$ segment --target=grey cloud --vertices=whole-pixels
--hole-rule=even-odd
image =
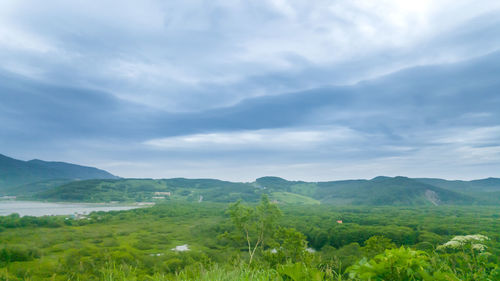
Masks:
[[[0,146],[15,156],[32,157],[108,165],[137,176],[157,163],[157,175],[165,167],[180,171],[173,163],[185,163],[186,167],[199,167],[197,163],[213,163],[214,170],[235,172],[223,166],[249,163],[246,168],[257,173],[259,164],[284,174],[287,166],[296,173],[300,167],[312,167],[325,179],[328,170],[348,171],[344,164],[359,172],[365,169],[378,170],[368,162],[379,163],[385,172],[392,166],[411,168],[411,161],[425,164],[425,157],[442,165],[440,158],[459,159],[452,155],[473,151],[484,156],[477,166],[492,172],[495,164],[497,135],[481,141],[438,143],[434,137],[442,132],[455,137],[454,129],[463,134],[468,130],[498,126],[500,118],[499,70],[500,56],[500,29],[498,5],[487,1],[476,3],[465,1],[444,8],[438,0],[428,9],[436,11],[430,14],[401,10],[401,15],[408,15],[401,28],[383,16],[389,11],[367,9],[362,2],[337,3],[332,9],[324,2],[294,2],[287,6],[274,6],[266,2],[185,1],[181,3],[156,1],[139,2],[127,1],[105,1],[94,7],[85,2],[46,1],[43,6],[16,2],[11,9],[0,11],[0,38],[11,38],[0,42],[0,118]],[[357,133],[361,139],[348,144],[331,141],[303,150],[284,149],[279,151],[250,145],[233,151],[201,150],[194,151],[160,150],[143,145],[147,140],[197,134],[226,133],[261,130],[278,131],[294,131],[306,128],[326,131],[332,127],[347,128]],[[467,159],[466,164],[452,166],[464,174],[474,161]],[[129,168],[116,164],[137,162],[138,173]],[[372,28],[372,35],[362,30]],[[480,175],[479,168],[471,174]]]
[[[47,79],[56,83],[64,82],[72,86],[91,86],[129,99],[172,110],[197,110],[225,106],[256,95],[271,95],[355,81],[414,64],[433,57],[447,56],[450,52],[457,53],[457,45],[467,46],[471,56],[484,53],[485,46],[498,47],[498,42],[494,40],[478,44],[480,38],[496,38],[492,32],[497,32],[496,23],[493,19],[498,13],[494,11],[447,30],[435,29],[444,33],[432,34],[406,47],[386,45],[375,47],[368,42],[359,53],[348,54],[339,61],[330,61],[342,49],[356,49],[351,46],[341,46],[331,33],[361,35],[355,19],[361,19],[375,28],[392,32],[387,23],[376,23],[381,20],[379,13],[362,6],[337,4],[330,15],[328,1],[309,4],[300,2],[290,3],[290,8],[296,15],[290,18],[283,9],[265,2],[241,3],[189,1],[182,4],[157,1],[140,2],[122,1],[119,6],[120,13],[109,13],[117,9],[115,1],[106,1],[92,8],[84,2],[48,1],[41,5],[14,4],[19,6],[4,18],[9,24],[40,37],[55,49],[41,54],[13,53],[4,49],[5,61],[15,61],[36,69]],[[120,61],[154,67],[156,73],[143,72],[137,67],[138,77],[122,76],[117,71]],[[243,58],[260,45],[256,42],[275,42],[260,56]],[[319,64],[309,56],[329,50]],[[310,46],[321,46],[321,52],[302,52]],[[297,35],[303,47],[292,49],[286,47],[295,44]],[[275,66],[271,59],[287,63],[288,67]],[[445,13],[443,20],[449,21],[453,18]],[[343,38],[349,42],[357,38]],[[400,40],[401,36],[394,34],[394,38]],[[322,42],[327,38],[334,40]],[[186,82],[184,78],[195,82]]]
[[[293,93],[247,99],[233,106],[192,113],[170,113],[131,103],[117,98],[110,94],[93,90],[66,87],[34,82],[15,76],[3,76],[2,93],[3,107],[11,109],[1,116],[10,116],[14,120],[21,115],[25,119],[24,124],[40,129],[36,132],[48,135],[53,133],[80,136],[99,136],[141,139],[217,131],[250,130],[315,125],[340,125],[368,133],[382,133],[395,141],[399,140],[398,134],[431,126],[436,127],[467,125],[491,125],[498,121],[498,114],[496,110],[499,106],[497,73],[500,57],[498,52],[485,57],[461,63],[446,65],[413,68],[390,75],[351,86],[328,87]],[[462,114],[489,113],[483,118],[461,119]],[[51,133],[42,133],[43,129],[52,129]]]

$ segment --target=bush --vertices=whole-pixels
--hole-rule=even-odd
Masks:
[[[430,267],[429,258],[425,252],[413,250],[405,247],[387,250],[383,253],[376,256],[371,260],[367,262],[366,258],[362,260],[348,269],[349,275],[352,279],[371,280],[391,280],[395,281],[418,280],[433,280],[429,272],[431,272]]]
[[[32,260],[41,256],[40,250],[36,248],[30,248],[26,246],[22,245],[8,245],[0,248],[0,264],[4,264],[12,262],[24,261],[28,261]]]

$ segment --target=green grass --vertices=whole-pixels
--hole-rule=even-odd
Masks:
[[[91,220],[70,221],[68,226],[64,223],[40,226],[22,223],[23,218],[7,217],[0,219],[0,280],[44,280],[249,280],[287,280],[283,270],[300,274],[305,273],[316,274],[318,269],[325,273],[332,269],[340,272],[363,257],[365,240],[375,235],[382,235],[390,239],[397,245],[429,250],[431,255],[434,247],[447,241],[455,235],[482,233],[490,237],[488,248],[492,265],[498,264],[500,253],[500,207],[345,207],[337,207],[326,205],[279,205],[284,214],[278,223],[284,227],[293,227],[306,236],[310,246],[317,250],[311,263],[304,268],[294,265],[269,265],[262,253],[252,268],[246,267],[248,255],[245,243],[236,236],[234,228],[225,212],[227,204],[176,202],[171,201],[154,207],[117,212],[101,212],[90,215]],[[21,261],[2,262],[2,247],[37,253],[28,259]],[[191,251],[179,253],[171,251],[173,247],[187,243]],[[337,224],[336,219],[344,219],[344,224]],[[38,221],[43,219],[27,218],[23,220]],[[289,198],[287,193],[277,193]]]

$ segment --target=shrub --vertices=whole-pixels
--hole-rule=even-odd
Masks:
[[[5,245],[0,250],[0,263],[5,264],[11,262],[24,261],[28,261],[32,260],[41,256],[40,250],[36,248],[30,248],[26,246],[22,245]]]

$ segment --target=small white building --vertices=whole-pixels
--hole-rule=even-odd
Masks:
[[[171,192],[155,192],[154,195],[157,196],[171,196]]]

